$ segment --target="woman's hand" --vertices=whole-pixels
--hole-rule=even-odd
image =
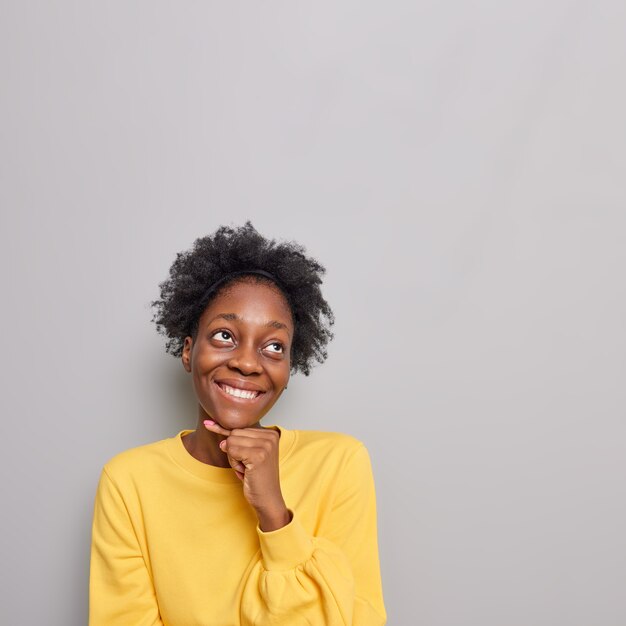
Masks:
[[[279,480],[279,433],[272,429],[261,428],[225,429],[211,420],[205,420],[204,424],[207,430],[226,437],[219,444],[221,450],[226,454],[230,465],[243,483],[243,493],[245,498],[256,511],[262,531],[267,532],[283,527],[292,520],[283,498]]]

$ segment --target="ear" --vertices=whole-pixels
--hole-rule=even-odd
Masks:
[[[193,344],[193,339],[189,336],[185,337],[181,358],[182,363],[184,368],[187,372],[191,372],[191,352]]]

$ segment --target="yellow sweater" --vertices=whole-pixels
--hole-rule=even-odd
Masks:
[[[188,453],[180,437],[191,430],[181,430],[176,436],[121,452],[105,463],[96,492],[91,544],[89,626],[383,626],[386,622],[378,553],[375,489],[368,450],[357,438],[339,433],[288,429],[271,425],[280,432],[279,459],[281,490],[293,517],[288,525],[268,533],[260,530],[255,512],[243,496],[242,484],[232,469],[203,464]]]

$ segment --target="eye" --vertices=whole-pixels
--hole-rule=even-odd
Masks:
[[[227,342],[232,341],[232,335],[227,331],[223,330],[219,330],[211,335],[212,340],[213,339],[217,339],[218,341]]]
[[[266,348],[266,350],[273,353],[280,354],[284,352],[284,347],[281,343],[277,342],[276,342],[269,344]]]

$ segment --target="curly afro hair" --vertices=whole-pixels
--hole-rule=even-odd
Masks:
[[[276,285],[286,297],[294,319],[294,336],[291,348],[291,370],[308,376],[314,362],[323,363],[327,357],[326,345],[334,337],[330,329],[334,322],[334,316],[320,289],[325,268],[315,260],[306,256],[303,246],[295,242],[281,242],[265,239],[248,220],[243,227],[221,226],[214,234],[196,239],[190,251],[178,253],[169,271],[169,278],[159,284],[161,298],[150,303],[156,311],[152,319],[159,333],[167,337],[166,352],[176,357],[181,357],[185,336],[196,339],[199,319],[209,303],[228,286],[238,281],[251,279]],[[243,272],[250,269],[262,270],[276,277],[280,285],[263,276],[252,274],[242,276]],[[222,281],[217,289],[206,291],[216,281]],[[225,278],[233,272],[239,272],[234,278]]]

